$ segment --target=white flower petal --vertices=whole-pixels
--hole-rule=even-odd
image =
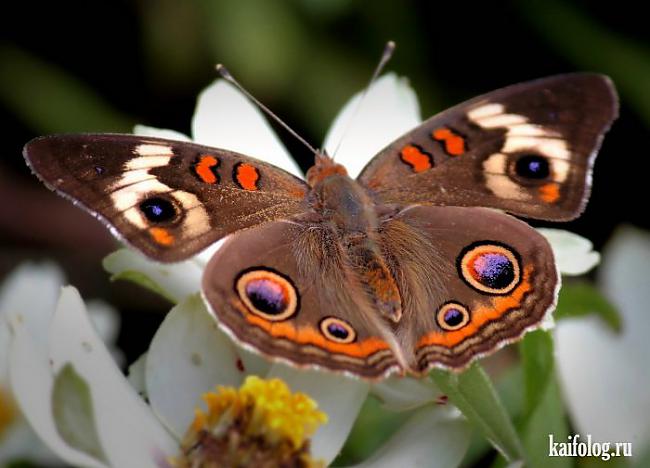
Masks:
[[[589,271],[599,263],[600,259],[599,253],[593,250],[593,245],[589,240],[569,231],[559,229],[543,228],[537,229],[549,242],[552,248],[559,271],[565,275],[580,275]]]
[[[3,382],[7,379],[9,362],[4,357],[9,355],[9,352],[11,340],[7,318],[3,316],[3,312],[0,308],[0,386],[2,386]]]
[[[88,313],[92,323],[99,335],[105,343],[111,343],[115,341],[119,332],[120,324],[120,318],[116,309],[104,301],[95,299],[87,302]]]
[[[53,263],[44,263],[40,264],[24,263],[15,269],[6,279],[0,290],[0,321],[3,316],[12,321],[19,320],[24,323],[37,346],[41,347],[42,355],[46,355],[45,344],[47,340],[48,328],[51,316],[55,309],[60,289],[64,281],[63,271]]]
[[[276,363],[270,369],[268,378],[279,378],[286,382],[293,392],[303,392],[316,401],[320,410],[324,411],[328,417],[328,423],[320,427],[311,440],[311,453],[314,458],[323,460],[328,464],[337,456],[348,436],[354,422],[369,391],[369,385],[365,382],[330,373],[295,369],[284,364]]]
[[[199,253],[194,257],[200,263],[202,268],[204,268],[210,260],[221,247],[227,238],[226,236],[218,241],[212,244],[208,247]]]
[[[132,387],[143,397],[148,399],[148,394],[146,388],[146,379],[145,374],[147,353],[143,353],[140,357],[133,362],[128,368],[128,373],[127,378]]]
[[[10,376],[12,391],[23,414],[43,442],[62,459],[74,466],[84,466],[94,468],[106,467],[106,465],[77,450],[70,447],[59,435],[52,416],[51,399],[53,379],[46,355],[39,352],[40,347],[36,345],[27,328],[20,320],[12,321],[13,334],[10,353]]]
[[[454,468],[459,466],[469,445],[471,431],[457,409],[450,407],[441,407],[429,406],[418,411],[399,429],[395,435],[372,456],[361,464],[355,465],[356,468],[383,468],[406,467]]]
[[[149,287],[175,303],[179,302],[187,296],[200,290],[201,281],[204,265],[194,258],[186,261],[170,264],[165,264],[152,261],[140,253],[127,249],[121,249],[105,257],[103,264],[104,268],[116,278],[132,278],[137,282],[143,282],[145,286]]]
[[[331,155],[335,155],[336,161],[344,165],[352,178],[356,177],[373,156],[398,137],[412,129],[421,122],[420,111],[416,95],[405,78],[401,78],[390,72],[376,80],[368,91],[360,108],[357,107],[364,91],[355,95],[343,108],[335,120],[325,139],[324,148]]]
[[[377,384],[372,385],[371,392],[380,399],[385,407],[395,411],[402,411],[411,409],[434,401],[442,394],[433,381],[428,378],[416,379],[414,378],[393,376]]]
[[[152,408],[163,422],[181,439],[194,417],[194,409],[200,406],[202,393],[213,390],[217,384],[238,387],[244,378],[243,367],[238,366],[239,357],[235,345],[218,327],[216,322],[207,310],[199,295],[193,295],[172,309],[166,317],[154,337],[147,356],[145,373],[147,390]]]
[[[62,292],[50,329],[50,358],[54,372],[58,372],[66,363],[71,363],[77,373],[86,380],[90,388],[98,434],[105,453],[109,458],[111,466],[133,466],[157,468],[160,462],[177,451],[177,444],[156,419],[149,408],[132,388],[115,363],[90,322],[83,302],[75,288],[65,287]]]
[[[196,143],[234,151],[249,156],[268,162],[297,176],[303,177],[299,167],[286,150],[281,142],[265,119],[261,111],[255,106],[239,91],[229,83],[223,80],[217,80],[200,94],[192,124],[192,134]]]
[[[272,366],[271,362],[260,355],[254,352],[249,351],[243,348],[238,346],[238,352],[243,364],[245,375],[254,375],[265,378]]]
[[[647,284],[650,273],[650,234],[628,228],[619,231],[605,249],[599,276],[599,283],[603,290],[618,308],[623,320],[623,334],[615,334],[598,318],[594,316],[561,321],[557,326],[556,339],[556,351],[560,374],[574,424],[580,434],[591,434],[595,441],[631,441],[637,452],[641,452],[643,444],[650,442],[650,391],[650,368],[648,364],[648,337],[650,333],[650,315],[647,308],[650,303],[650,289]]]
[[[64,465],[62,460],[43,443],[41,441],[24,419],[22,418],[5,431],[0,439],[0,467],[11,466],[8,462],[19,460],[29,460],[29,462],[48,467],[56,467]]]
[[[133,134],[143,136],[162,138],[179,141],[186,141],[188,142],[192,140],[186,135],[180,132],[173,130],[169,129],[165,129],[138,124],[134,125]]]

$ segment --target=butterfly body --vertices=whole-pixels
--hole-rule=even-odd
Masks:
[[[201,294],[223,329],[243,345],[272,358],[300,367],[315,367],[376,380],[393,373],[423,375],[434,366],[460,370],[473,360],[512,342],[539,325],[554,307],[560,282],[550,246],[543,236],[515,216],[562,221],[579,216],[588,198],[595,155],[603,135],[617,114],[617,98],[608,78],[592,74],[573,74],[554,77],[508,87],[463,103],[428,120],[380,151],[355,179],[325,154],[318,154],[304,181],[261,161],[234,152],[189,143],[125,135],[62,135],[35,139],[24,148],[28,163],[45,184],[94,213],[127,242],[155,260],[166,262],[183,260],[232,233],[206,266]]]

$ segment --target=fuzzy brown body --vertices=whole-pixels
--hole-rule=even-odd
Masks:
[[[321,165],[314,166],[309,182],[315,183],[308,197],[310,208],[316,216],[316,226],[331,229],[337,239],[343,252],[347,266],[353,270],[362,286],[363,292],[368,300],[380,314],[394,322],[398,322],[401,316],[401,297],[393,273],[389,270],[380,241],[380,225],[384,220],[380,218],[374,202],[367,190],[348,176],[343,167],[332,162],[327,158],[317,158]],[[337,170],[331,170],[331,166],[335,166]],[[322,172],[327,175],[321,177]]]
[[[28,163],[45,184],[105,222],[116,235],[154,260],[170,263],[187,259],[225,236],[231,235],[206,266],[202,283],[203,297],[219,324],[240,343],[264,355],[300,367],[315,367],[376,380],[394,373],[421,375],[433,367],[461,370],[473,360],[520,338],[522,334],[538,325],[554,307],[560,283],[550,246],[542,235],[511,215],[554,221],[574,219],[581,213],[588,198],[595,155],[603,136],[617,115],[617,97],[609,79],[592,73],[557,76],[512,86],[470,100],[428,119],[377,154],[354,181],[342,167],[320,153],[305,181],[271,165],[242,154],[190,143],[129,135],[61,135],[34,139],[23,150]]]

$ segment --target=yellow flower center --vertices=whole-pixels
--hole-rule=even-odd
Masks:
[[[6,431],[16,420],[19,414],[17,407],[11,393],[0,385],[0,440]]]
[[[239,390],[229,387],[218,386],[216,391],[202,395],[208,410],[196,410],[194,419],[182,443],[182,455],[171,461],[173,465],[180,468],[191,467],[244,467],[248,466],[263,467],[283,466],[300,468],[323,466],[311,458],[309,452],[309,437],[314,434],[319,425],[327,422],[327,415],[318,409],[316,402],[303,393],[291,393],[286,383],[279,379],[264,380],[254,376],[248,376]]]

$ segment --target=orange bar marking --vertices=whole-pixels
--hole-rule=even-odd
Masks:
[[[444,142],[445,150],[449,155],[455,156],[459,156],[465,153],[465,140],[459,135],[447,128],[440,128],[432,131],[432,136],[435,140]]]
[[[236,181],[243,189],[253,191],[258,190],[257,184],[259,180],[260,176],[258,171],[255,167],[250,164],[246,163],[240,163],[236,168]]]
[[[419,173],[426,171],[432,167],[432,161],[431,156],[424,152],[416,146],[412,145],[408,145],[401,149],[400,156],[401,160],[410,166],[414,172]]]
[[[539,187],[539,195],[542,200],[548,203],[554,203],[559,200],[560,197],[559,184],[553,182],[549,183],[543,185]]]
[[[265,330],[272,336],[287,339],[298,344],[305,345],[313,345],[332,352],[358,358],[366,358],[376,352],[381,350],[390,349],[389,345],[384,341],[378,338],[369,338],[348,344],[332,342],[328,340],[316,329],[310,326],[294,327],[290,322],[269,322],[255,315],[242,310],[247,321]]]
[[[525,269],[524,277],[520,285],[513,291],[511,295],[492,298],[492,306],[480,307],[470,310],[470,312],[473,318],[468,325],[456,331],[438,332],[433,332],[423,336],[417,343],[417,348],[432,345],[439,345],[450,348],[458,344],[466,338],[475,335],[482,325],[490,321],[496,320],[509,311],[520,306],[525,294],[532,289],[529,279],[534,269],[530,266]]]
[[[217,177],[210,168],[217,166],[219,162],[218,159],[211,155],[205,155],[200,158],[199,162],[195,165],[195,169],[196,173],[204,183],[213,184],[217,183]]]
[[[174,244],[174,236],[166,229],[158,227],[153,227],[149,229],[149,232],[154,241],[160,245],[164,246],[168,246]]]

